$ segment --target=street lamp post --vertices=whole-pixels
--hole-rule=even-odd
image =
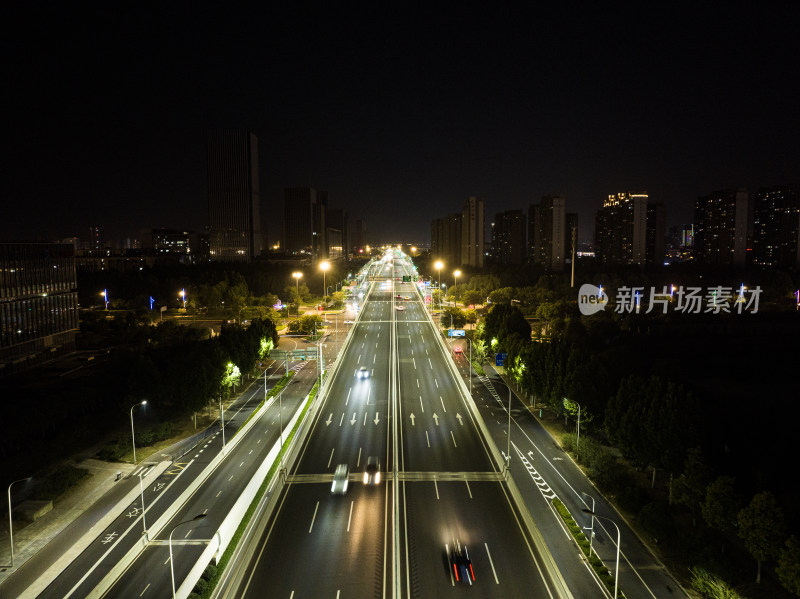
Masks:
[[[440,299],[440,311],[442,303],[441,305],[442,300],[441,295],[441,270],[445,265],[440,261],[435,261],[434,267],[438,273],[438,283],[437,283]]]
[[[146,510],[144,501],[143,486],[143,473],[140,469],[139,475],[140,481],[140,492],[142,507],[143,530],[143,534],[146,542],[148,541],[148,536],[146,524],[146,518],[145,514]]]
[[[12,507],[11,502],[11,488],[15,483],[21,482],[30,481],[32,477],[26,477],[28,478],[19,479],[14,481],[9,484],[8,489],[8,497],[9,519],[9,530],[11,553],[11,567],[13,570],[14,564],[14,555],[13,532]]]
[[[134,424],[133,417],[132,413],[134,408],[138,406],[147,404],[147,400],[145,400],[133,405],[130,409],[130,416],[132,435],[133,457],[133,464],[136,464],[135,442],[134,431]]]
[[[185,289],[182,289],[179,293],[179,295],[182,300],[184,310],[186,307],[186,294]]]
[[[223,449],[225,446],[225,437],[224,416],[224,412],[222,403],[221,392],[218,397],[219,397],[219,401],[220,417],[222,433],[222,437]]]
[[[297,271],[292,273],[292,277],[296,280],[296,301],[298,316],[299,314],[299,279],[302,278],[303,274],[302,272]]]
[[[594,497],[588,494],[589,493],[582,492],[582,495],[592,500],[591,516],[592,516],[590,528],[590,540],[589,557],[591,557],[592,551],[592,545],[594,534],[594,523],[595,501]]]
[[[174,526],[170,532],[169,539],[170,569],[171,568],[172,593],[173,599],[175,599],[176,594],[174,572],[173,558],[171,540],[175,529],[184,524],[190,523],[204,518],[206,517],[206,514],[198,514],[191,519],[179,523]]]
[[[614,587],[614,599],[617,599],[618,595],[619,564],[620,550],[620,530],[614,521],[606,517],[598,515],[592,510],[586,509],[581,510],[599,519],[605,520],[614,525],[617,532],[616,557],[616,563],[614,575],[615,584]]]
[[[323,273],[323,303],[324,301],[324,295],[326,291],[326,273],[330,267],[330,263],[326,261],[322,261],[319,266]]]
[[[108,304],[109,302],[107,289],[104,289],[104,290],[100,292],[100,295],[104,297],[105,306],[105,310],[108,310]]]

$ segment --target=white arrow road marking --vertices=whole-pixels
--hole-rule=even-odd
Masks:
[[[433,418],[435,421],[437,427],[439,425],[438,418],[439,418],[437,414],[435,412],[433,415]]]
[[[350,424],[353,425],[355,424],[356,420],[356,412],[354,412],[351,421],[350,419]]]
[[[332,421],[332,412],[329,416],[329,417],[325,423],[326,423],[326,426],[330,425]]]
[[[463,422],[462,417],[458,412],[456,415],[456,417],[460,424],[461,425],[463,426]]]
[[[415,416],[412,412],[410,415],[410,417],[412,425],[413,426],[415,426]]]
[[[379,422],[379,414],[377,411],[376,414],[374,422],[377,426]]]

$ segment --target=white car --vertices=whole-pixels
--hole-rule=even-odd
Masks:
[[[356,374],[357,378],[361,380],[370,378],[370,372],[367,368],[362,366],[357,370]]]
[[[400,311],[404,311],[405,309],[406,308],[402,305],[399,305],[395,306],[396,310]]]
[[[349,483],[349,468],[347,464],[338,464],[335,471],[331,488],[331,493],[334,494],[344,495],[347,491]]]

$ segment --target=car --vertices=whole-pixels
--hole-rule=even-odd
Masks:
[[[460,541],[454,539],[452,548],[448,552],[446,544],[445,547],[449,565],[453,570],[456,582],[467,582],[471,585],[475,579],[471,559],[466,545],[461,545]]]
[[[370,372],[367,368],[362,366],[356,371],[356,375],[358,379],[368,379],[370,376]]]
[[[405,309],[405,307],[401,305],[397,305],[396,308],[396,310],[400,311],[404,311]]]
[[[347,464],[340,464],[336,467],[331,488],[331,494],[345,495],[347,491],[349,483],[349,468]]]
[[[463,352],[463,348],[460,346],[455,346],[453,351],[454,351],[455,354],[462,354]]]
[[[344,324],[354,324],[354,321],[352,320],[346,320],[345,319]]]
[[[370,456],[367,460],[363,477],[363,481],[365,485],[376,485],[380,483],[380,464],[378,458],[374,456]]]
[[[410,296],[406,295],[405,297],[404,295],[404,300],[408,301],[409,299],[410,301]]]
[[[397,294],[396,297],[396,299],[400,299],[403,297],[399,294]]]

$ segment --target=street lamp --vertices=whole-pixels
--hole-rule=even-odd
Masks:
[[[292,273],[292,277],[296,280],[296,301],[298,314],[299,316],[299,279],[302,278],[303,274],[302,272],[297,271]]]
[[[324,300],[324,295],[326,291],[326,273],[330,268],[330,263],[326,261],[322,261],[319,266],[320,270],[322,270],[323,274],[323,302]]]
[[[438,272],[438,287],[440,298],[440,311],[441,309],[441,270],[444,266],[443,262],[439,260],[435,262],[434,267]]]
[[[614,576],[615,583],[614,588],[614,599],[617,599],[618,595],[619,562],[620,550],[620,532],[618,527],[614,521],[606,517],[598,515],[592,510],[586,509],[581,510],[599,519],[605,520],[614,525],[617,532],[616,561]]]
[[[13,570],[14,564],[14,555],[13,532],[12,510],[11,499],[11,488],[15,483],[21,482],[30,481],[32,477],[26,477],[28,478],[19,479],[12,482],[8,487],[8,496],[9,518],[9,529],[11,552],[11,567]]]
[[[460,270],[456,269],[453,274],[454,276],[454,294],[457,290],[457,278],[462,274]],[[454,295],[455,300],[457,301],[457,297]]]
[[[172,550],[171,540],[175,529],[184,524],[190,523],[204,518],[206,517],[206,514],[198,514],[191,519],[179,523],[174,526],[171,531],[169,537],[169,543],[170,563],[171,571],[172,589],[172,593],[173,599],[175,599],[176,594],[174,574],[174,570]]]
[[[594,521],[595,501],[594,497],[588,494],[589,493],[582,492],[582,495],[592,500],[592,505],[591,512],[592,518],[590,528],[590,540],[589,557],[591,557],[592,549],[592,545],[594,534]]]
[[[185,310],[186,306],[186,294],[185,289],[182,289],[179,293],[179,295],[181,298],[183,302],[183,307]]]
[[[140,405],[147,405],[147,400],[142,401],[133,405],[130,410],[130,415],[132,434],[133,456],[133,464],[136,464],[135,442],[134,431],[134,423],[132,413],[134,408]]]
[[[105,306],[105,310],[108,310],[108,304],[109,302],[107,288],[100,292],[100,294],[104,298]]]

